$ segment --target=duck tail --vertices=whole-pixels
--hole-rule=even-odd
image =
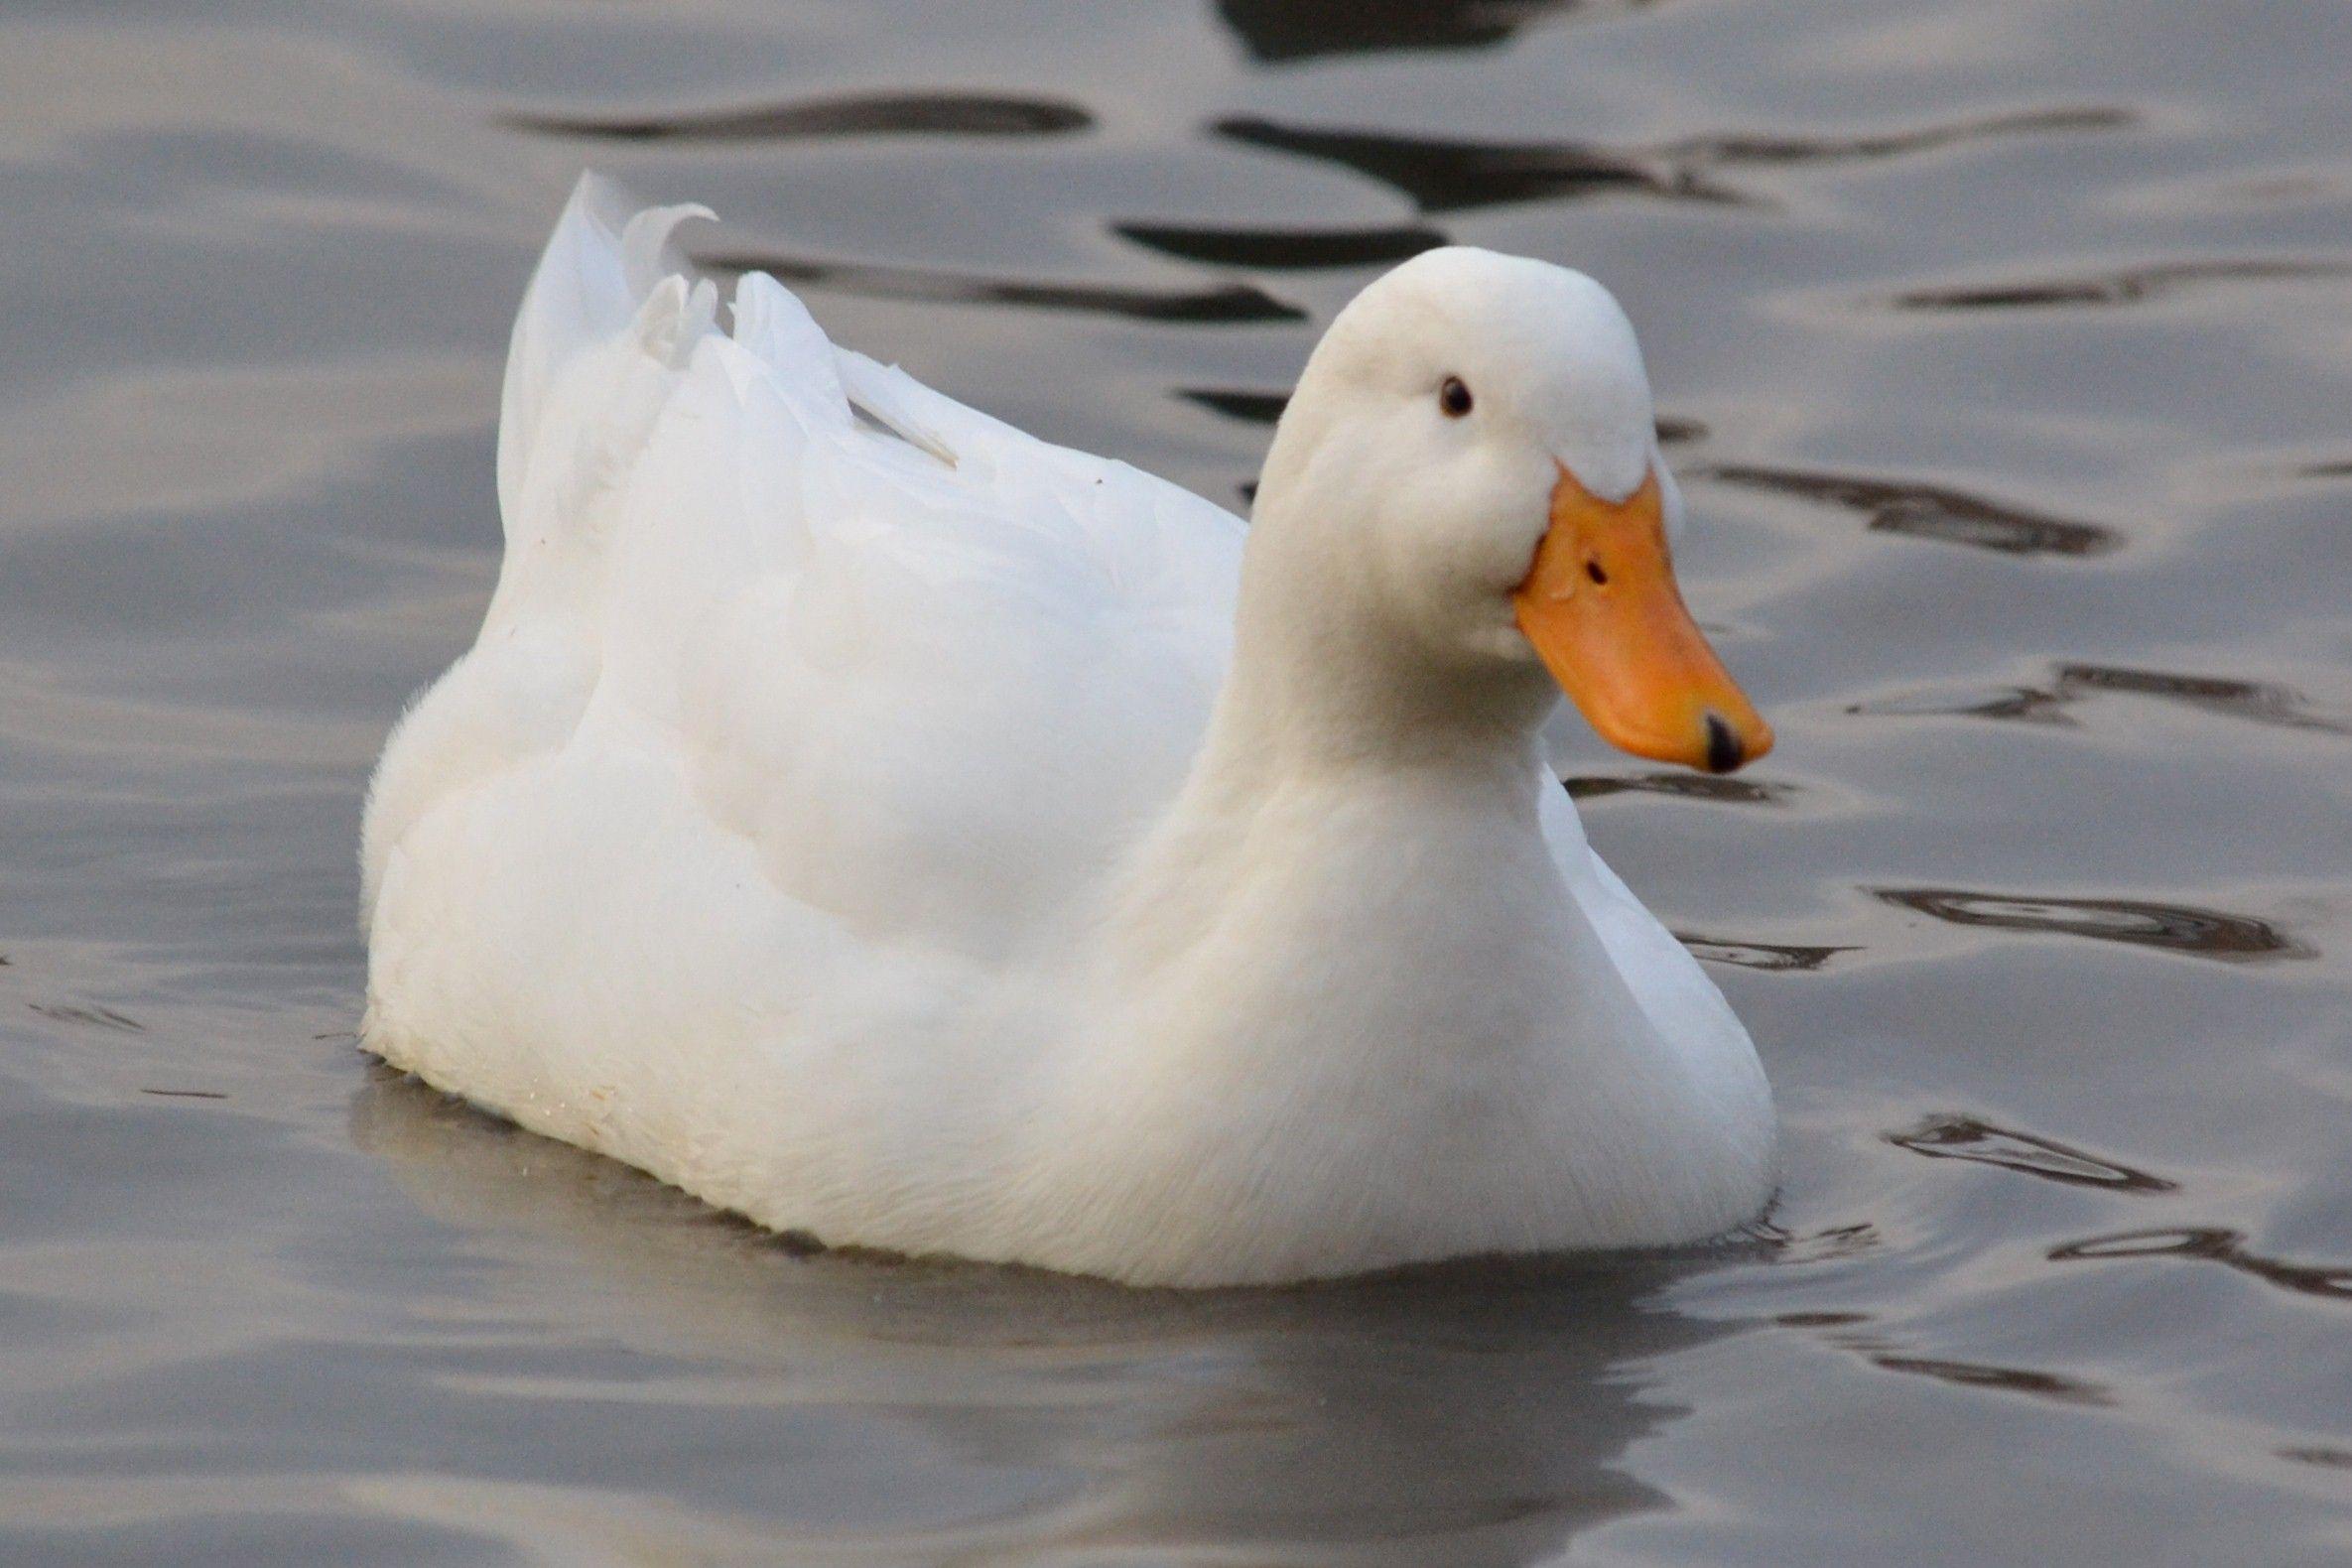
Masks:
[[[672,239],[678,224],[691,217],[714,217],[708,206],[689,204],[641,209],[621,185],[591,171],[583,175],[538,263],[513,328],[501,405],[498,451],[498,486],[502,511],[512,532],[535,461],[549,400],[565,368],[577,355],[634,327],[645,351],[676,363],[709,326],[716,304],[716,289],[697,278]]]

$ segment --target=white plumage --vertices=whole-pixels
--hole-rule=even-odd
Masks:
[[[1473,580],[1511,552],[1520,575],[1543,515],[1489,524],[1554,460],[1620,493],[1655,458],[1638,356],[1613,301],[1577,274],[1463,250],[1410,262],[1343,315],[1283,421],[1252,540],[1237,517],[1127,465],[1045,445],[829,341],[795,297],[765,275],[740,281],[729,318],[665,247],[683,206],[627,215],[591,177],[560,222],[515,327],[497,465],[507,554],[478,641],[401,720],[374,778],[362,846],[371,1050],[537,1131],[605,1152],[767,1225],[846,1242],[1193,1285],[1326,1276],[1459,1253],[1693,1240],[1754,1216],[1770,1189],[1770,1103],[1749,1039],[1709,980],[1587,847],[1572,805],[1539,761],[1536,732],[1557,696]],[[1390,407],[1388,383],[1426,349],[1482,385],[1483,445]]]

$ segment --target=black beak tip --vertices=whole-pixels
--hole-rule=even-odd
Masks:
[[[1706,766],[1709,772],[1719,774],[1729,773],[1739,768],[1745,760],[1744,750],[1740,740],[1730,724],[1719,715],[1711,712],[1706,715],[1707,745]]]

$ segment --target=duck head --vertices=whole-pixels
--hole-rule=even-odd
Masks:
[[[1300,578],[1319,579],[1320,591],[1378,621],[1422,663],[1503,686],[1548,676],[1606,739],[1635,755],[1725,773],[1766,753],[1773,735],[1711,649],[1684,604],[1672,571],[1671,541],[1681,522],[1681,497],[1657,451],[1647,377],[1632,326],[1610,292],[1581,272],[1465,246],[1426,251],[1370,286],[1341,313],[1306,366],[1268,456],[1257,516],[1268,555],[1281,557],[1293,609],[1307,594]]]

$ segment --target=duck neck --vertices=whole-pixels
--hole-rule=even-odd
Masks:
[[[1350,560],[1317,531],[1289,526],[1280,509],[1261,506],[1242,563],[1234,654],[1194,774],[1242,781],[1352,770],[1484,771],[1506,766],[1522,779],[1536,731],[1558,697],[1555,687],[1531,661],[1524,669],[1434,649],[1402,608],[1384,601],[1364,563]]]
[[[1542,839],[1537,728],[1557,696],[1538,668],[1430,656],[1427,641],[1383,612],[1380,597],[1323,568],[1323,556],[1262,519],[1245,554],[1233,659],[1191,772],[1125,879],[1115,958],[1127,983],[1147,985],[1183,969],[1193,954],[1252,920],[1295,952],[1327,952],[1333,978],[1357,969],[1350,946],[1378,963],[1376,932],[1440,927],[1498,933],[1515,948],[1565,907],[1566,897]]]

